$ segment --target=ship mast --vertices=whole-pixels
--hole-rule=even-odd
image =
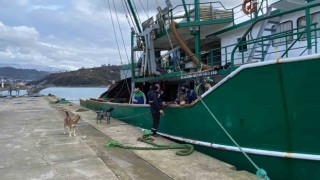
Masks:
[[[128,5],[133,16],[136,26],[138,29],[139,33],[143,32],[141,30],[141,29],[137,16],[136,12],[134,10],[131,0],[127,0]]]

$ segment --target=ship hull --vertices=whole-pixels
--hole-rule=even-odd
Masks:
[[[320,147],[318,143],[320,139],[320,80],[319,76],[320,58],[319,54],[308,57],[270,61],[242,66],[225,78],[202,96],[202,100],[189,107],[183,107],[169,106],[164,108],[165,115],[161,117],[159,132],[176,139],[198,144],[198,149],[204,152],[234,165],[239,169],[245,169],[253,172],[257,171],[247,161],[220,127],[204,105],[205,104],[238,144],[245,149],[256,164],[267,171],[271,179],[303,179],[307,178],[320,179]],[[113,106],[112,117],[142,128],[151,129],[152,120],[148,105],[136,105],[102,102],[91,100],[81,100],[81,105],[94,110],[102,110]]]

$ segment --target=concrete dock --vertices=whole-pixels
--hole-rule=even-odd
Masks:
[[[198,152],[195,152],[189,156],[179,156],[175,155],[176,150],[147,151],[143,150],[127,150],[115,147],[106,149],[103,145],[113,139],[127,145],[142,146],[148,146],[136,139],[142,135],[141,130],[135,127],[114,119],[108,125],[105,120],[103,123],[96,124],[96,113],[92,111],[75,112],[82,107],[76,105],[62,104],[51,104],[56,99],[49,97],[40,97],[36,98],[22,97],[24,98],[0,99],[0,179],[106,179],[110,180],[115,179],[159,180],[172,179],[181,179],[192,180],[199,179],[240,180],[257,179],[256,176],[245,171],[236,171],[235,167]],[[61,109],[66,109],[81,116],[76,132],[77,137],[70,137],[64,134],[63,125],[63,120],[65,115]],[[161,137],[154,140],[160,144],[175,144],[175,143]]]

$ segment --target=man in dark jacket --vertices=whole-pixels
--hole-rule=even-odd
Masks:
[[[181,88],[181,92],[184,94],[185,98],[186,104],[190,104],[194,102],[197,98],[197,95],[194,90],[190,89],[189,84],[185,83],[183,84],[182,84]]]
[[[155,85],[154,85],[148,93],[147,96],[149,101],[150,107],[150,111],[152,115],[153,120],[153,124],[151,130],[153,132],[153,136],[157,137],[157,131],[160,120],[160,114],[164,114],[164,113],[162,109],[162,105],[161,101],[159,97],[159,93],[158,93],[160,90],[159,86]]]

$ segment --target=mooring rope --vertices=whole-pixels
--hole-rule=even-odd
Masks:
[[[127,146],[122,144],[115,140],[113,140],[105,144],[106,149],[107,148],[114,147],[119,147],[124,149],[141,150],[159,150],[178,149],[183,149],[181,150],[176,152],[176,155],[183,156],[187,156],[193,153],[194,151],[194,146],[189,144],[168,145],[162,145],[154,143],[150,138],[150,137],[152,134],[153,133],[149,130],[144,130],[141,138],[137,138],[139,139],[137,140],[151,145],[154,147],[147,147],[131,146]]]
[[[148,111],[143,113],[142,113],[131,116],[124,117],[120,118],[114,118],[119,120],[130,119],[131,118],[140,116],[150,113],[150,111]]]
[[[223,126],[215,116],[206,104],[202,99],[201,97],[200,100],[204,106],[208,111],[212,117],[220,127],[230,139],[239,149],[243,154],[249,161],[257,170],[256,174],[258,178],[268,180],[270,180],[268,176],[267,177],[267,172],[263,169],[258,167],[254,161],[247,155],[234,139]]]

